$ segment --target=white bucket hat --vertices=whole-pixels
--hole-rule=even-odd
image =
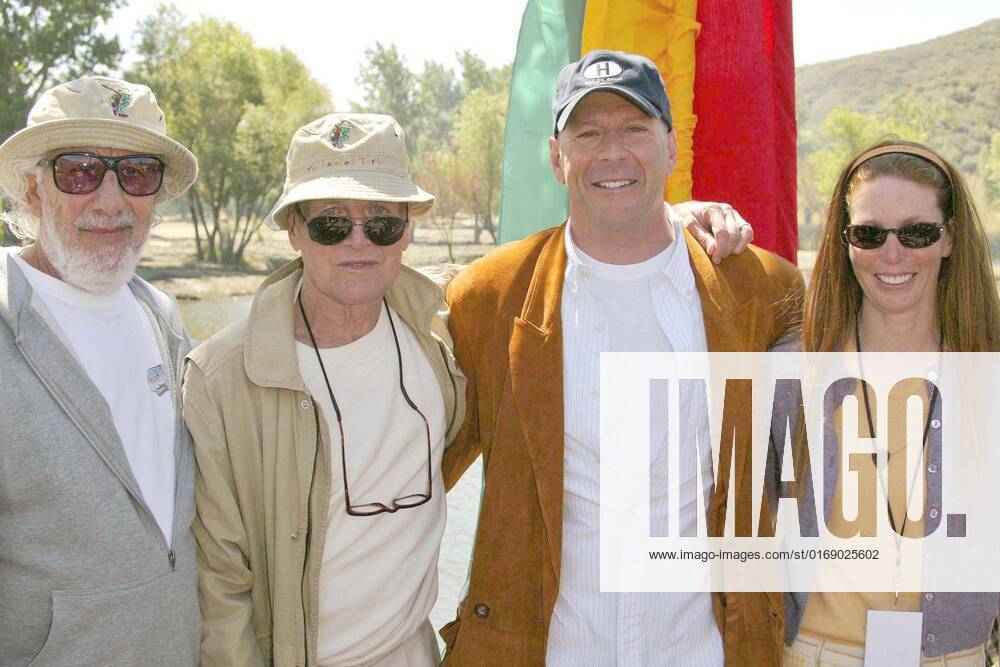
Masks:
[[[167,136],[164,115],[149,87],[111,78],[94,76],[83,78],[56,86],[44,92],[29,112],[26,127],[9,137],[0,147],[0,188],[6,193],[17,192],[20,177],[15,170],[17,161],[47,154],[57,149],[88,146],[112,148],[159,156],[166,163],[159,198],[165,201],[180,196],[194,183],[198,173],[198,164],[194,155],[185,147]]]
[[[403,130],[391,116],[377,114],[333,113],[318,119],[300,128],[293,137],[286,160],[287,172],[282,194],[264,222],[273,229],[284,229],[288,207],[297,203],[320,199],[347,199],[367,201],[397,202],[409,204],[409,217],[416,217],[426,213],[433,207],[434,197],[417,186],[409,177],[409,162]]]

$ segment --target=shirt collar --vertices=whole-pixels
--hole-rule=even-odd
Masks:
[[[666,249],[668,255],[667,260],[659,275],[668,280],[679,293],[684,294],[695,287],[694,275],[690,268],[688,251],[680,221],[670,205],[664,202],[668,220],[674,230],[674,239]],[[565,275],[565,282],[571,293],[575,294],[581,282],[594,276],[593,267],[588,264],[586,256],[576,247],[571,235],[572,219],[569,218],[564,233],[564,239],[567,257],[567,263]]]

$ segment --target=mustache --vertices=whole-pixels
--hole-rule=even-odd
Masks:
[[[109,215],[93,212],[86,213],[78,217],[75,222],[75,226],[80,230],[96,229],[110,229],[114,230],[126,228],[130,229],[134,227],[137,223],[135,215],[127,211],[122,211],[113,215]]]

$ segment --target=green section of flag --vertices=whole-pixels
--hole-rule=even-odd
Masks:
[[[521,24],[513,70],[506,125],[501,190],[500,217],[500,242],[509,242],[561,223],[569,213],[565,190],[555,179],[549,165],[548,138],[552,136],[552,101],[559,72],[566,64],[579,58],[586,0],[528,0]]]

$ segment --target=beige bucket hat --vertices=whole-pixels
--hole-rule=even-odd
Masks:
[[[299,129],[293,137],[287,156],[287,172],[283,193],[264,222],[273,229],[285,228],[288,207],[297,203],[319,199],[345,199],[408,203],[410,218],[425,214],[433,207],[434,197],[417,186],[409,177],[409,162],[403,130],[391,116],[377,114],[333,113],[313,121]]]
[[[41,157],[57,149],[88,146],[112,148],[159,156],[166,166],[159,196],[161,200],[173,199],[184,193],[194,182],[198,173],[197,159],[187,148],[167,136],[164,115],[149,87],[114,78],[93,76],[58,85],[44,92],[29,112],[26,127],[9,137],[0,147],[0,189],[8,193],[17,191],[20,177],[16,172],[17,162],[26,158]]]

